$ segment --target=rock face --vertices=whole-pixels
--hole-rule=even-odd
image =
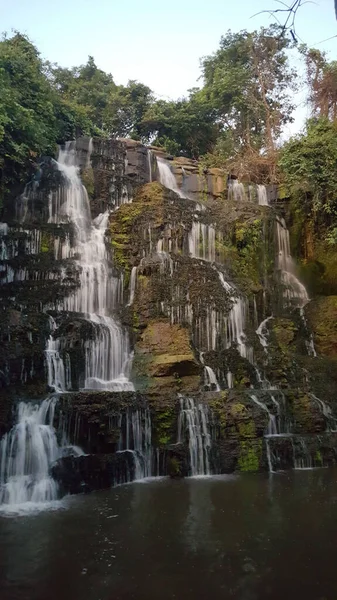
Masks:
[[[223,473],[328,465],[336,461],[336,388],[336,296],[316,297],[304,306],[289,286],[280,266],[280,253],[285,251],[276,234],[280,216],[274,207],[258,204],[257,187],[246,185],[239,195],[228,193],[227,176],[220,169],[202,170],[196,162],[178,158],[169,163],[183,193],[179,196],[161,184],[155,149],[150,150],[131,140],[81,139],[75,143],[82,180],[86,187],[93,216],[109,209],[110,213],[106,234],[107,257],[120,290],[114,313],[128,333],[133,352],[131,378],[136,392],[82,390],[87,351],[94,332],[82,315],[63,312],[61,320],[57,304],[78,288],[81,271],[74,255],[65,258],[59,253],[60,239],[67,239],[71,248],[74,233],[70,223],[53,224],[48,217],[49,194],[57,194],[60,179],[51,161],[42,166],[39,180],[29,184],[15,207],[5,207],[2,229],[1,262],[0,435],[10,428],[13,418],[13,404],[20,398],[41,398],[49,392],[45,358],[47,338],[57,341],[60,360],[71,365],[71,381],[58,400],[55,421],[57,431],[83,450],[83,456],[64,456],[52,469],[64,493],[90,491],[149,475],[185,476],[190,474]]]

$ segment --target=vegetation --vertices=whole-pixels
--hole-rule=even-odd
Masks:
[[[323,53],[303,46],[299,48],[305,61],[312,114],[304,133],[292,139],[279,151],[279,139],[283,126],[292,120],[291,94],[296,78],[289,66],[288,51],[292,44],[285,34],[284,27],[274,25],[252,32],[242,31],[235,33],[229,31],[222,37],[218,51],[201,60],[202,86],[191,90],[186,98],[168,101],[158,99],[146,85],[132,80],[125,86],[115,84],[113,76],[98,68],[90,55],[86,64],[68,69],[42,60],[37,49],[26,36],[16,32],[11,38],[4,37],[0,44],[0,82],[1,88],[0,111],[0,202],[19,193],[37,168],[37,161],[44,155],[55,155],[56,145],[80,135],[127,137],[165,147],[170,154],[200,159],[200,168],[222,167],[240,177],[245,176],[257,181],[284,182],[286,192],[296,200],[304,218],[315,220],[324,218],[328,228],[326,239],[331,246],[337,243],[337,229],[335,221],[337,206],[337,62],[328,62]],[[87,173],[88,185],[91,174]]]
[[[106,73],[97,67],[93,57],[89,56],[87,64],[67,69],[42,60],[37,49],[26,36],[16,32],[11,38],[4,37],[0,44],[0,137],[1,199],[12,193],[16,194],[34,171],[39,156],[55,154],[56,145],[80,135],[127,137],[164,146],[170,154],[198,158],[206,155],[205,163],[213,165],[249,152],[258,154],[272,151],[282,125],[290,119],[290,105],[286,92],[291,82],[291,73],[287,65],[287,40],[277,41],[277,28],[272,27],[258,32],[227,33],[222,39],[219,50],[213,55],[202,59],[203,88],[190,90],[188,97],[173,101],[157,100],[149,87],[136,81],[130,81],[127,86],[116,85],[111,74]]]
[[[336,218],[337,214],[337,61],[328,62],[324,54],[317,50],[307,49],[304,45],[301,49],[306,64],[309,93],[308,99],[311,109],[311,117],[308,121],[304,132],[292,138],[281,150],[279,162],[283,180],[287,189],[286,194],[291,196],[298,215],[298,220],[312,222],[315,230],[323,225],[325,241],[334,246],[337,242]]]

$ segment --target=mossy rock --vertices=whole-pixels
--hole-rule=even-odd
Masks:
[[[274,318],[271,322],[271,330],[274,337],[278,345],[283,351],[287,351],[289,346],[291,345],[294,340],[297,331],[297,327],[291,319],[283,318]]]
[[[193,387],[195,390],[195,384],[200,384],[200,376],[201,368],[194,356],[189,339],[189,333],[187,329],[178,325],[173,325],[165,320],[151,320],[141,334],[140,339],[136,345],[136,354],[135,359],[138,366],[139,375],[148,376],[150,386],[158,385],[161,387],[171,385],[179,391],[183,391],[185,379],[187,387],[190,390],[191,378],[193,382]],[[146,357],[145,363],[143,359],[143,365],[146,369],[146,373],[140,373],[141,365],[142,362],[137,359],[142,356]]]
[[[315,347],[317,352],[323,356],[332,357],[337,357],[337,296],[329,296],[327,297],[320,297],[313,300],[306,306],[306,315],[310,328],[313,333]]]
[[[256,472],[261,469],[262,451],[262,447],[263,441],[261,438],[256,440],[242,440],[240,444],[240,454],[238,460],[238,469],[243,472]]]

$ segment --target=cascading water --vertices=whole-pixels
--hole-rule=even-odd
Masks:
[[[210,475],[211,473],[209,454],[211,449],[211,436],[209,430],[209,422],[208,407],[203,404],[195,405],[194,400],[189,398],[180,397],[180,411],[178,419],[178,443],[184,443],[187,435],[188,440],[190,469],[192,476],[205,475]]]
[[[267,206],[269,205],[266,187],[263,185],[257,185],[257,196],[258,204],[262,206]]]
[[[189,246],[189,253],[194,258],[205,260],[211,262],[215,262],[215,240],[216,234],[213,226],[204,224],[197,221],[193,221],[192,228],[189,234],[188,240]]]
[[[202,351],[200,354],[200,360],[203,365],[204,365],[205,377],[205,385],[210,389],[216,391],[220,391],[221,389],[218,383],[217,378],[213,370],[210,366],[205,365],[204,359],[203,357],[204,353]]]
[[[232,307],[226,320],[227,326],[227,341],[226,345],[228,349],[234,341],[237,345],[237,348],[241,356],[248,359],[253,364],[253,348],[247,343],[247,339],[244,331],[245,327],[248,309],[248,301],[240,296],[235,296],[235,289],[225,279],[223,273],[219,271],[219,277],[221,284],[226,291],[226,292],[231,294]]]
[[[185,194],[181,191],[177,183],[177,181],[171,169],[169,164],[163,159],[157,156],[157,163],[159,174],[159,179],[161,184],[165,187],[173,191],[182,198],[186,198]]]
[[[246,201],[247,199],[245,191],[244,185],[237,180],[235,179],[231,179],[228,184],[228,193],[229,199],[236,201]]]
[[[92,338],[85,343],[86,354],[84,384],[84,389],[114,390],[118,391],[135,389],[128,378],[132,359],[127,335],[111,314],[122,297],[123,281],[113,277],[109,267],[105,239],[105,234],[108,222],[108,212],[100,215],[92,222],[87,193],[80,180],[76,160],[76,149],[74,143],[70,142],[59,153],[57,166],[62,175],[62,183],[57,193],[51,193],[49,203],[49,222],[58,223],[69,221],[73,224],[75,231],[75,242],[74,255],[78,256],[77,263],[80,284],[77,290],[66,298],[58,309],[82,314],[92,327]]]
[[[289,232],[286,226],[285,220],[282,218],[277,218],[276,223],[277,244],[278,250],[278,258],[277,265],[281,275],[281,281],[284,286],[284,295],[286,299],[301,308],[309,301],[309,298],[305,286],[300,282],[295,273],[295,265],[290,252],[290,247]]]
[[[267,353],[269,331],[267,327],[267,323],[272,319],[273,319],[273,316],[268,317],[262,321],[256,330],[256,334],[258,335],[259,339],[260,342],[266,353]]]
[[[47,345],[45,353],[46,357],[48,373],[48,386],[57,392],[71,389],[71,369],[69,355],[66,355],[64,362],[60,355],[60,340],[53,337],[53,333],[56,329],[56,324],[53,318],[49,316],[51,333],[47,341]]]
[[[134,468],[133,479],[138,480],[152,476],[152,452],[151,429],[151,417],[149,409],[143,411],[138,410],[126,412],[125,421],[124,426],[121,419],[120,426],[120,436],[118,446],[118,453],[131,453],[133,458]]]
[[[131,306],[132,305],[134,301],[137,279],[138,267],[134,266],[131,271],[130,280],[130,292],[129,301],[127,306]]]
[[[78,449],[71,446],[64,439],[61,447],[58,443],[55,430],[53,426],[55,408],[57,397],[51,397],[38,404],[21,402],[18,407],[17,423],[10,432],[2,438],[0,448],[0,510],[7,511],[15,511],[43,508],[45,504],[56,500],[58,495],[58,485],[50,476],[50,468],[65,452],[78,455]]]
[[[79,273],[79,287],[55,307],[59,312],[66,311],[77,313],[89,323],[92,331],[91,338],[85,342],[85,364],[84,387],[88,389],[111,390],[133,390],[133,386],[128,377],[132,359],[127,336],[121,327],[113,318],[111,313],[123,297],[123,281],[111,276],[105,242],[105,233],[108,222],[108,211],[92,221],[87,193],[79,178],[75,143],[69,142],[59,153],[57,168],[61,174],[61,183],[58,190],[50,192],[48,222],[54,224],[71,223],[74,229],[73,244],[69,244],[69,237],[55,244],[55,258],[76,257],[76,263]],[[49,475],[50,468],[55,461],[62,457],[66,442],[64,436],[61,448],[58,444],[53,424],[56,397],[45,399],[40,405],[20,402],[16,426],[1,440],[1,480],[0,503],[6,507],[34,504],[42,505],[57,498],[57,484]],[[50,317],[50,334],[45,351],[49,386],[58,392],[69,390],[71,386],[71,373],[69,357],[65,352],[63,359],[55,321]],[[40,238],[34,232],[27,231],[31,253],[39,252]],[[9,227],[2,227],[1,232],[7,236]],[[2,243],[2,253],[7,252],[4,260],[8,259],[8,252]],[[134,448],[138,450],[139,440],[135,439]],[[136,476],[141,476],[140,470],[136,470]],[[146,474],[149,469],[144,467]]]
[[[304,310],[304,306],[310,301],[306,288],[295,275],[296,267],[290,252],[290,244],[289,233],[284,218],[277,218],[276,223],[278,254],[277,266],[281,274],[281,281],[284,287],[284,296],[286,301],[300,309],[300,315],[305,329],[308,330]],[[317,356],[315,348],[312,334],[307,332],[309,338],[306,343],[309,356]]]

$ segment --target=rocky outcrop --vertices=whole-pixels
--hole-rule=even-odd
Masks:
[[[134,364],[135,378],[143,382],[147,381],[147,387],[153,390],[169,389],[173,392],[180,391],[187,393],[198,390],[200,383],[201,365],[197,361],[191,347],[188,329],[175,324],[171,325],[168,321],[160,320],[151,320],[141,332],[140,338],[135,347],[135,357]]]
[[[194,161],[178,158],[170,163],[181,187],[189,194],[185,199],[160,185],[154,156],[161,151],[153,147],[150,155],[143,145],[130,140],[81,139],[77,143],[82,180],[86,184],[93,216],[109,208],[111,212],[105,245],[121,295],[115,307],[116,316],[128,332],[134,354],[131,377],[137,392],[81,391],[87,346],[94,332],[82,314],[58,313],[58,303],[78,286],[79,270],[75,256],[63,257],[54,253],[59,239],[69,239],[70,248],[73,233],[71,225],[48,223],[48,197],[57,193],[58,179],[51,162],[39,181],[29,186],[18,204],[18,210],[5,209],[9,227],[3,237],[7,254],[2,263],[1,312],[0,385],[6,392],[6,401],[0,400],[0,433],[10,426],[12,410],[10,398],[39,397],[48,392],[44,352],[54,319],[60,338],[59,354],[71,361],[71,393],[61,395],[56,411],[56,425],[60,436],[66,431],[72,443],[83,448],[84,456],[66,456],[53,469],[64,492],[91,491],[135,478],[139,447],[126,447],[127,430],[137,426],[151,438],[151,451],[146,458],[151,462],[151,473],[181,477],[190,473],[191,453],[188,426],[182,431],[182,412],[188,410],[200,446],[210,439],[206,451],[212,473],[292,468],[297,464],[330,464],[336,460],[334,428],[326,406],[332,404],[337,384],[331,371],[336,359],[335,325],[337,310],[335,296],[313,299],[302,313],[285,300],[277,259],[274,207],[259,206],[248,194],[239,200],[227,196],[227,175],[219,169],[204,170]],[[308,347],[311,342],[311,328],[318,357],[309,356]],[[284,436],[270,439],[265,434],[276,429]],[[263,334],[256,334],[261,322],[265,322]],[[201,421],[207,412],[207,431]]]

